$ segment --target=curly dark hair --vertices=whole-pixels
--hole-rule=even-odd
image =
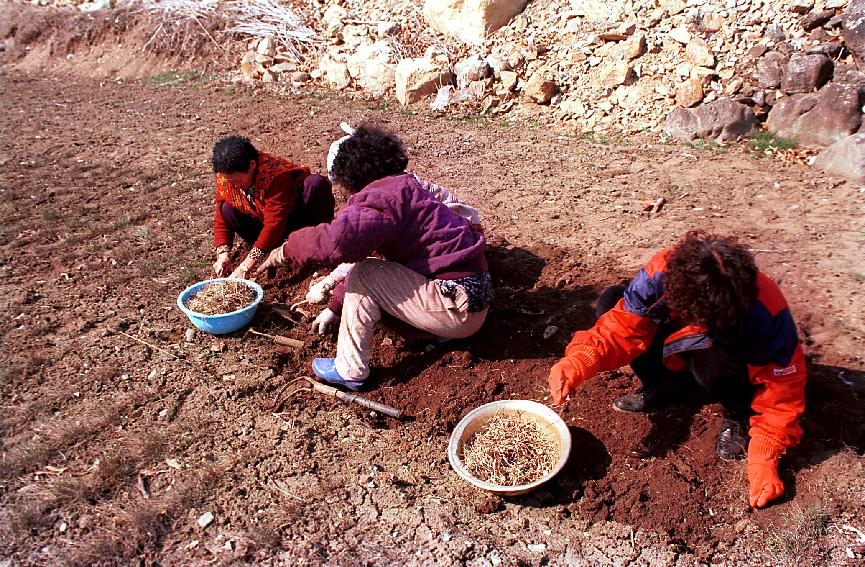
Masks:
[[[719,332],[739,326],[750,309],[757,296],[757,268],[753,257],[746,247],[733,238],[711,235],[695,229],[687,233],[668,258],[664,285],[668,305],[685,323],[705,325],[710,331]]]
[[[371,183],[379,179],[404,172],[408,164],[408,159],[401,140],[393,134],[374,126],[362,124],[355,130],[354,134],[340,144],[330,172],[332,180],[346,187],[350,193],[356,193]]]
[[[227,174],[241,172],[246,172],[249,168],[251,161],[258,159],[258,152],[249,139],[245,137],[235,135],[231,135],[221,139],[214,145],[212,158],[213,172],[218,173]]]

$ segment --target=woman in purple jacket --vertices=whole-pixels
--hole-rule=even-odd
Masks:
[[[279,266],[299,266],[309,263],[338,264],[356,262],[347,279],[340,323],[336,358],[315,358],[312,364],[314,372],[324,380],[356,390],[361,388],[368,375],[374,328],[384,312],[428,333],[447,339],[464,338],[478,331],[485,319],[493,294],[485,256],[485,238],[466,221],[421,187],[414,175],[405,172],[409,160],[399,139],[377,128],[362,125],[349,138],[343,141],[334,160],[331,177],[351,194],[346,207],[331,223],[300,229],[290,235],[283,246],[276,248],[257,272]]]

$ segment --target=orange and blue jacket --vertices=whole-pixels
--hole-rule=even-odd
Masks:
[[[806,373],[805,362],[794,322],[786,301],[777,284],[764,274],[757,273],[758,295],[744,322],[741,339],[746,346],[744,353],[751,383],[757,387],[751,406],[754,412],[750,422],[752,439],[780,451],[797,444],[803,433],[797,419],[804,412]],[[676,325],[676,315],[668,308],[664,293],[664,280],[668,250],[655,255],[632,281],[615,307],[603,315],[590,330],[575,333],[565,352],[566,359],[576,346],[590,347],[595,353],[599,371],[613,370],[629,363],[647,350],[660,324]],[[683,354],[725,342],[723,338],[713,336],[703,327],[683,324],[666,339],[663,350],[663,363],[672,370],[683,370],[686,366]]]

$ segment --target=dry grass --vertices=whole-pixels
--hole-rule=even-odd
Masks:
[[[463,463],[468,470],[479,479],[501,486],[516,486],[530,483],[541,478],[551,471],[561,456],[558,438],[555,432],[534,420],[527,420],[517,413],[509,412],[498,412],[482,428],[469,439],[463,451]]]
[[[255,294],[249,286],[239,281],[218,281],[207,285],[186,302],[186,307],[199,314],[210,315],[229,313],[243,308],[251,304],[255,298]]]
[[[782,527],[769,529],[766,540],[766,549],[777,565],[796,565],[821,564],[825,557],[825,551],[821,545],[821,540],[830,522],[830,517],[822,507],[813,506],[802,509],[796,505],[783,521]]]

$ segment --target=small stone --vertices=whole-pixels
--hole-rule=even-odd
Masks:
[[[64,533],[68,528],[68,525],[65,521],[60,523],[59,529],[60,533]]]
[[[210,350],[213,352],[219,353],[221,352],[225,352],[227,348],[225,344],[220,342],[215,342],[211,344]]]
[[[701,78],[694,77],[687,80],[677,89],[676,98],[676,102],[679,106],[687,108],[695,106],[701,102],[704,98],[704,92]]]
[[[452,537],[452,535],[448,532],[443,532],[440,537],[443,542],[447,542],[451,541]]]
[[[684,45],[688,44],[691,40],[691,35],[685,27],[679,27],[673,29],[669,32],[668,36],[675,41]]]
[[[516,87],[518,80],[518,76],[516,72],[510,71],[502,71],[500,74],[501,81],[504,88],[508,91],[513,91]]]
[[[695,65],[710,68],[715,66],[715,57],[712,49],[705,40],[695,37],[686,45],[685,52],[686,58]]]
[[[536,544],[531,544],[527,545],[527,549],[531,552],[536,553],[542,553],[546,551],[547,545],[543,543]]]
[[[257,49],[257,53],[262,56],[271,57],[275,54],[275,41],[271,38],[267,37],[261,39],[258,45]]]
[[[206,512],[198,518],[197,523],[202,529],[207,527],[213,522],[214,518],[214,514],[211,512]]]
[[[628,83],[634,76],[634,70],[628,61],[620,61],[608,65],[601,69],[600,76],[600,80],[601,84],[610,87],[614,87]]]
[[[185,335],[185,341],[188,343],[192,343],[194,342],[195,334],[195,329],[191,328],[190,328],[186,330]]]
[[[832,10],[826,10],[819,12],[811,13],[803,18],[801,22],[802,28],[806,31],[811,31],[811,30],[822,26],[835,16],[835,12]]]
[[[791,4],[789,9],[793,12],[799,14],[806,14],[813,9],[815,4],[814,0],[793,0],[792,4]]]
[[[623,23],[617,27],[600,33],[598,37],[605,41],[621,41],[626,39],[632,35],[636,29],[635,24]]]
[[[558,91],[558,87],[555,82],[545,77],[540,73],[535,73],[526,84],[524,91],[525,95],[537,104],[548,104],[552,98]]]
[[[546,327],[543,333],[543,338],[546,340],[550,339],[551,337],[557,333],[559,329],[557,326],[551,325],[547,327]]]

